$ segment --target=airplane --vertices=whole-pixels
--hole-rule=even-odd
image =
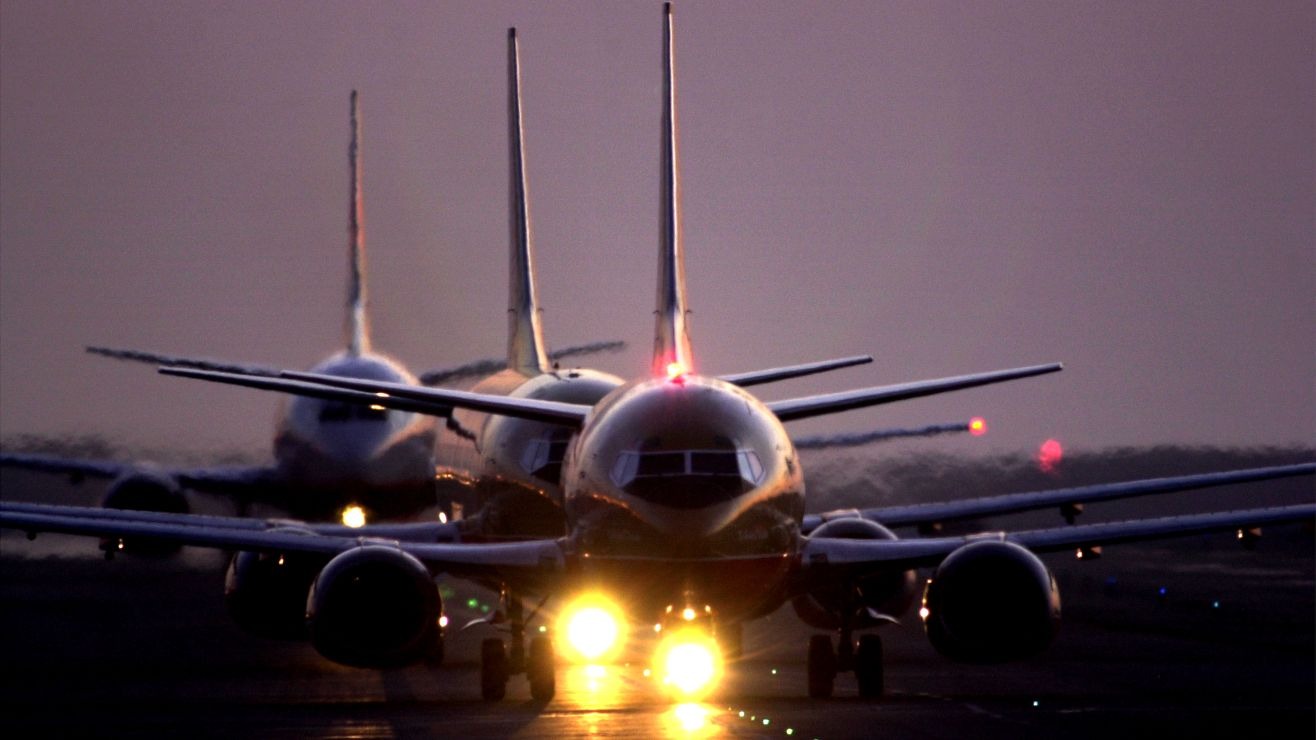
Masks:
[[[241,515],[255,505],[267,505],[302,519],[359,525],[367,521],[411,519],[437,507],[434,452],[438,429],[433,417],[320,399],[295,398],[280,409],[273,442],[273,465],[260,467],[164,468],[147,464],[18,453],[0,454],[0,465],[71,475],[76,481],[86,477],[111,479],[100,504],[106,508],[184,513],[191,512],[185,489],[232,499]],[[349,269],[345,348],[313,367],[314,373],[415,384],[419,379],[396,360],[373,350],[367,313],[358,93],[351,92]],[[236,372],[277,375],[279,369],[247,363],[234,363],[107,347],[88,347],[87,352],[122,360]],[[484,371],[490,360],[421,373],[421,378],[444,383]],[[567,348],[551,356],[556,361],[579,354],[620,349],[625,343],[613,341]],[[116,542],[114,546],[141,551],[145,544]]]
[[[566,530],[560,481],[563,457],[571,432],[558,424],[456,408],[440,430],[437,457],[442,496],[476,515],[461,518],[462,536],[466,541],[561,536]],[[475,383],[470,392],[578,404],[593,405],[625,382],[618,376],[586,368],[560,369],[546,353],[538,294],[526,172],[519,41],[514,27],[507,34],[507,62],[510,228],[507,354],[503,368]],[[872,356],[861,355],[728,375],[722,379],[743,386],[778,381],[872,362]]]
[[[433,417],[309,398],[294,398],[280,409],[273,442],[273,465],[255,467],[169,468],[137,463],[9,453],[0,456],[0,464],[82,477],[112,479],[100,503],[106,508],[182,513],[192,511],[185,490],[222,496],[232,500],[240,514],[257,504],[269,505],[299,518],[357,524],[378,519],[406,519],[436,507],[433,456],[437,425]],[[356,90],[350,96],[351,136],[349,146],[350,183],[348,284],[345,347],[315,366],[315,372],[338,376],[415,383],[417,378],[396,360],[372,350],[366,297],[359,106]],[[93,347],[87,351],[113,357],[251,372],[268,372],[259,366],[215,362]]]
[[[108,537],[148,537],[181,544],[264,553],[270,562],[320,561],[305,608],[312,643],[326,658],[349,665],[379,667],[421,660],[440,635],[443,606],[433,575],[444,572],[499,588],[515,639],[529,621],[512,606],[525,596],[608,605],[613,619],[653,627],[657,680],[680,697],[700,696],[716,685],[722,642],[733,655],[737,626],[792,602],[805,622],[822,631],[808,642],[808,694],[828,697],[838,671],[854,670],[862,697],[883,693],[882,643],[878,635],[853,633],[892,622],[916,598],[916,568],[935,569],[922,595],[920,617],[933,647],[957,661],[1000,662],[1036,655],[1053,639],[1059,618],[1059,593],[1038,553],[1291,522],[1312,522],[1316,503],[973,535],[899,538],[887,527],[931,524],[952,519],[1173,492],[1200,487],[1316,474],[1316,463],[1055,490],[938,504],[914,511],[852,510],[805,515],[805,476],[785,423],[799,419],[1057,372],[1055,363],[763,402],[734,383],[697,373],[688,328],[679,199],[671,4],[664,6],[662,222],[654,350],[649,373],[616,388],[593,405],[292,372],[275,377],[183,368],[160,368],[166,374],[441,416],[453,407],[563,426],[572,431],[561,466],[566,535],[491,542],[439,541],[430,533],[391,531],[371,525],[349,533],[253,521],[0,502],[0,527]],[[555,693],[553,636],[544,632],[532,638],[524,670],[534,699],[547,702]],[[481,696],[502,699],[511,670],[502,638],[488,638],[481,645]],[[563,609],[559,633],[572,634],[573,617]]]

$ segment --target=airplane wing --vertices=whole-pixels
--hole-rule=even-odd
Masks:
[[[25,531],[31,536],[45,532],[112,538],[146,539],[180,545],[262,552],[299,552],[331,556],[364,545],[382,545],[394,547],[415,557],[436,573],[445,572],[467,577],[493,577],[501,580],[541,576],[559,572],[564,562],[562,545],[557,540],[536,540],[495,544],[410,541],[387,536],[388,529],[372,525],[342,533],[308,534],[276,529],[254,529],[241,520],[224,524],[210,522],[200,523],[188,515],[153,514],[143,518],[90,515],[73,507],[47,507],[40,511],[23,510],[5,502],[0,505],[0,527]]]
[[[277,376],[279,371],[276,367],[216,360],[205,358],[195,358],[131,349],[123,349],[98,346],[86,346],[86,352],[116,359],[156,365],[163,365],[251,375]]]
[[[804,376],[862,364],[872,363],[873,359],[871,355],[860,355],[829,360],[719,376],[719,379],[737,386],[744,387]]]
[[[1316,462],[1191,475],[1159,478],[1010,494],[947,502],[871,508],[860,510],[845,510],[805,516],[801,529],[808,533],[829,519],[857,516],[879,522],[885,526],[927,526],[953,520],[1012,513],[1053,507],[1077,506],[1085,503],[1160,494],[1288,477],[1316,474]],[[1071,509],[1070,518],[1078,511]]]
[[[162,367],[159,372],[166,375],[199,379],[228,384],[343,402],[365,404],[440,417],[450,416],[452,409],[451,405],[425,402],[378,393],[372,393],[330,386],[325,384],[274,377],[182,368]]]
[[[1063,367],[1060,362],[1019,368],[883,386],[769,402],[765,405],[783,422],[942,393],[1035,376],[1060,371]]]
[[[69,506],[16,502],[0,502],[0,513],[4,513],[53,517],[74,517],[89,521],[101,520],[150,524],[172,524],[234,530],[259,531],[280,527],[293,527],[318,534],[336,536],[359,536],[363,529],[339,524],[305,522],[294,519],[234,517]],[[426,542],[455,542],[461,540],[457,524],[431,521],[368,525],[371,536],[391,539]]]
[[[8,467],[69,476],[76,483],[85,478],[114,479],[137,474],[171,479],[196,492],[229,495],[235,492],[249,492],[255,488],[278,480],[276,471],[269,467],[235,466],[221,466],[205,468],[190,468],[161,466],[148,463],[131,463],[111,460],[72,458],[41,454],[6,453],[0,455],[0,467]]]
[[[67,474],[76,480],[86,477],[97,478],[115,478],[134,469],[132,465],[115,461],[86,459],[63,458],[58,456],[38,454],[18,454],[6,453],[0,455],[0,466],[24,469],[50,473]]]
[[[1077,548],[1158,539],[1292,522],[1312,522],[1316,515],[1316,503],[1291,506],[1197,514],[1138,520],[1081,525],[1027,531],[982,533],[967,536],[882,540],[850,539],[818,537],[807,538],[802,550],[802,562],[805,567],[839,568],[860,571],[895,568],[906,569],[935,565],[956,549],[971,542],[989,540],[1013,542],[1035,552],[1054,552]]]
[[[592,406],[434,388],[387,382],[346,378],[321,374],[283,371],[280,378],[272,378],[180,368],[161,367],[158,372],[165,374],[356,403],[366,403],[394,409],[447,417],[453,406],[579,428],[584,422]]]
[[[929,426],[903,429],[899,428],[881,429],[861,432],[793,438],[792,442],[796,449],[821,449],[860,446],[888,440],[910,438],[923,438],[944,435],[974,432],[973,421],[927,425]]]
[[[487,375],[500,371],[507,367],[507,358],[492,358],[472,362],[453,367],[429,370],[419,374],[419,383],[429,386],[439,385],[464,378]],[[550,352],[546,355],[549,361],[555,363],[572,357],[603,352],[615,352],[624,349],[626,345],[625,341],[613,340],[573,346]]]
[[[160,366],[178,367],[246,375],[279,376],[280,368],[271,366],[165,354],[151,351],[93,346],[86,346],[86,352],[116,359]],[[425,385],[436,385],[468,377],[494,373],[506,367],[506,358],[491,358],[471,362],[452,367],[432,369],[420,374],[420,382]],[[597,342],[569,347],[549,353],[548,358],[555,362],[572,357],[603,352],[615,352],[625,348],[626,342],[613,340]]]

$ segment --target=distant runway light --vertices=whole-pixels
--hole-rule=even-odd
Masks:
[[[1041,444],[1038,452],[1037,459],[1040,469],[1044,472],[1051,473],[1055,471],[1062,459],[1063,455],[1063,448],[1060,442],[1054,439],[1049,439]]]
[[[366,515],[364,509],[358,505],[350,505],[342,510],[341,520],[344,525],[351,528],[360,528],[366,524]]]

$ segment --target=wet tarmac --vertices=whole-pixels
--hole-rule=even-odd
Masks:
[[[729,668],[720,692],[702,704],[678,705],[664,698],[643,672],[642,660],[608,667],[562,666],[556,699],[544,705],[532,702],[524,679],[513,677],[506,700],[495,704],[479,700],[477,648],[490,627],[452,634],[445,665],[388,671],[350,669],[324,661],[308,645],[249,638],[229,621],[222,606],[222,557],[199,550],[171,560],[99,559],[89,541],[49,535],[30,543],[10,532],[0,538],[0,707],[8,737],[128,736],[365,738],[382,737],[886,737],[890,738],[1193,737],[1256,736],[1310,738],[1316,735],[1316,654],[1313,647],[1316,593],[1310,535],[1297,532],[1257,552],[1246,552],[1219,538],[1178,544],[1174,549],[1125,547],[1096,562],[1054,561],[1067,617],[1057,642],[1039,658],[1004,666],[963,666],[937,656],[914,623],[885,630],[888,694],[882,701],[859,700],[851,675],[838,678],[836,698],[818,702],[805,699],[804,654],[809,632],[787,608],[745,630],[745,659]],[[454,624],[461,624],[489,605],[490,594],[456,583],[447,598]]]

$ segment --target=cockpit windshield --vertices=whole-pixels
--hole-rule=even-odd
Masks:
[[[729,499],[753,488],[763,479],[764,469],[756,453],[752,449],[696,449],[680,451],[625,451],[619,455],[611,470],[611,480],[617,486],[636,496],[678,508],[691,508]]]

